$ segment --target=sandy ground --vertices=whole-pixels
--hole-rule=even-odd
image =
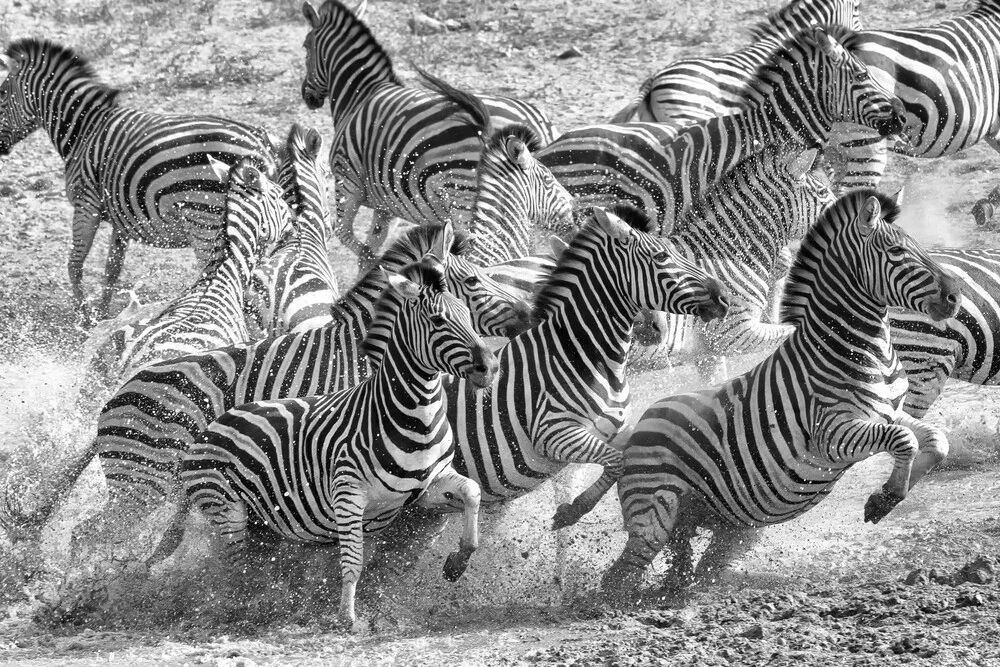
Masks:
[[[769,531],[761,545],[723,577],[678,599],[647,599],[631,610],[606,607],[594,593],[599,576],[624,542],[616,507],[608,500],[578,526],[555,536],[545,528],[555,506],[551,485],[484,518],[484,545],[461,582],[447,586],[439,576],[443,556],[458,537],[452,528],[409,576],[369,589],[359,608],[373,628],[365,636],[345,636],[329,627],[338,593],[330,554],[284,550],[269,570],[273,580],[248,607],[234,604],[203,539],[194,539],[144,583],[60,615],[59,601],[74,573],[62,571],[69,528],[103,501],[99,472],[90,469],[37,550],[0,541],[0,661],[30,665],[151,664],[492,664],[640,665],[651,664],[1000,664],[1000,591],[993,573],[1000,553],[1000,470],[996,465],[999,414],[995,390],[951,386],[930,418],[948,429],[954,450],[951,468],[931,476],[877,528],[861,522],[863,502],[888,474],[889,460],[875,459],[851,471],[828,500],[804,518]],[[367,20],[409,80],[411,61],[463,87],[524,97],[546,108],[561,129],[607,118],[625,103],[647,72],[678,57],[719,52],[746,43],[747,28],[775,6],[763,0],[650,2],[644,1],[374,2]],[[4,0],[0,7],[0,41],[31,35],[61,40],[88,55],[105,80],[123,89],[125,103],[157,110],[214,113],[264,125],[280,135],[296,120],[330,133],[327,111],[308,111],[299,99],[305,25],[296,2],[220,2]],[[0,475],[32,496],[61,457],[83,447],[93,430],[93,416],[69,411],[85,356],[85,335],[73,325],[65,267],[70,241],[70,209],[63,194],[62,165],[46,136],[35,133],[0,163]],[[973,227],[970,205],[996,185],[992,172],[1000,158],[986,146],[932,162],[893,157],[886,185],[908,185],[905,227],[930,246],[997,246],[997,233]],[[195,277],[192,253],[131,247],[123,280],[145,302],[174,295]],[[928,24],[963,10],[961,1],[865,2],[863,19],[871,27]],[[693,373],[684,367],[634,378],[637,409],[661,396],[698,385]],[[418,9],[469,23],[470,29],[424,37],[410,34],[405,20]],[[105,230],[87,265],[85,283],[94,290],[102,275],[107,236]],[[579,488],[595,470],[564,474],[560,489]],[[352,280],[352,259],[335,249],[342,285]],[[582,59],[555,59],[570,45],[583,51]]]

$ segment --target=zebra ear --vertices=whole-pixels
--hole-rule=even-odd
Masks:
[[[318,158],[323,145],[323,138],[315,128],[310,128],[307,133],[305,141],[307,153],[313,158]]]
[[[612,218],[602,208],[594,207],[592,215],[595,220],[608,235],[618,240],[622,240],[628,237],[631,231],[630,227],[616,217]]]
[[[307,0],[303,3],[302,10],[303,15],[309,23],[312,28],[316,28],[319,23],[319,17],[313,5]]]
[[[389,274],[387,277],[389,287],[398,294],[405,300],[411,300],[417,298],[420,292],[420,286],[404,277],[397,274]]]
[[[360,0],[358,4],[353,11],[356,18],[360,20],[364,19],[367,12],[368,4],[368,0]]]
[[[862,235],[866,237],[874,232],[877,223],[881,215],[881,207],[878,199],[874,196],[868,198],[858,215],[856,220]]]
[[[515,137],[508,137],[505,146],[508,158],[513,162],[523,171],[529,171],[531,164],[531,155],[526,145],[519,139]]]
[[[447,221],[442,227],[441,232],[437,235],[434,245],[428,250],[426,254],[431,254],[443,261],[448,257],[455,242],[455,234],[454,227],[451,221]]]
[[[822,27],[817,26],[813,28],[813,37],[816,43],[823,51],[827,56],[839,62],[847,55],[840,43],[833,39]]]
[[[228,182],[231,166],[207,154],[207,158],[209,166],[218,179],[220,181],[224,183]]]
[[[894,205],[898,207],[902,205],[904,198],[904,194],[905,186],[901,186],[897,192],[887,198],[894,204]]]
[[[259,191],[263,190],[262,180],[263,176],[259,170],[245,159],[241,159],[230,171],[230,180],[239,183],[245,188]]]
[[[786,169],[791,177],[795,179],[802,179],[812,171],[818,152],[817,148],[810,148],[799,153],[790,155],[785,163]]]
[[[557,258],[569,247],[569,243],[557,235],[551,235],[549,238],[549,245],[553,255]]]
[[[0,54],[0,69],[5,70],[9,72],[14,72],[16,68],[16,61],[8,56],[4,54]]]

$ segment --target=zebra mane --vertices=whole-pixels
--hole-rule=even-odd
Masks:
[[[112,105],[116,103],[120,91],[100,81],[98,76],[91,64],[74,50],[52,41],[46,39],[32,38],[22,38],[11,43],[6,50],[6,55],[15,60],[22,59],[31,60],[34,55],[40,53],[49,64],[65,63],[67,72],[74,78],[89,80],[92,86],[102,94],[102,101],[106,104]]]
[[[386,287],[375,304],[372,323],[359,348],[362,354],[369,357],[372,364],[376,366],[380,365],[391,336],[401,305],[400,297],[392,290]],[[426,256],[419,261],[408,264],[397,271],[399,275],[434,293],[447,293],[444,265],[432,257]]]
[[[506,140],[510,137],[514,137],[523,142],[531,153],[535,153],[542,148],[541,140],[536,132],[531,128],[523,124],[515,123],[494,130],[488,136],[486,143],[486,150],[504,150]]]
[[[353,11],[338,0],[327,0],[319,11],[321,17],[325,14],[324,9],[329,6],[328,12],[338,11],[342,14],[344,22],[352,26],[356,26],[362,37],[361,41],[367,42],[378,55],[384,59],[389,71],[389,82],[399,85],[403,85],[397,74],[391,57],[365,22],[356,16]]]
[[[479,130],[484,141],[493,134],[493,128],[491,114],[480,98],[472,93],[457,88],[413,64],[413,66],[426,87],[444,97],[450,106],[457,107],[458,112],[466,114],[470,117],[472,126]]]
[[[576,261],[581,256],[583,248],[591,244],[591,239],[599,233],[600,225],[594,218],[593,207],[589,207],[580,212],[579,217],[585,220],[573,238],[557,259],[556,265],[548,277],[536,286],[532,319],[537,322],[556,312],[558,306],[561,301],[567,274],[572,274],[578,271]],[[656,222],[644,212],[628,204],[619,203],[603,209],[619,218],[634,230],[648,234],[655,234]]]
[[[1000,10],[1000,0],[973,0],[972,5],[972,10],[974,11],[980,9],[987,9]]]
[[[859,188],[841,196],[833,205],[827,207],[806,233],[788,274],[780,307],[780,323],[794,325],[802,321],[806,306],[813,291],[816,267],[822,264],[822,257],[833,240],[845,225],[856,218],[869,198],[877,197],[881,208],[880,218],[889,224],[894,224],[899,217],[901,208],[893,197],[872,188]]]
[[[767,60],[759,66],[747,85],[750,90],[755,89],[759,92],[766,93],[766,88],[770,86],[774,79],[778,65],[783,61],[788,60],[793,53],[805,51],[812,48],[806,43],[804,38],[812,34],[814,28],[808,28],[783,39],[774,49]],[[850,29],[840,26],[831,25],[822,27],[829,37],[841,44],[850,53],[858,33]]]

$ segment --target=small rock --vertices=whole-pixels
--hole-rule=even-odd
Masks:
[[[12,186],[5,183],[0,185],[0,197],[10,197],[17,194],[17,190]]]
[[[758,640],[763,639],[765,635],[764,629],[761,624],[754,624],[739,635],[741,637]]]
[[[463,29],[463,27],[467,27],[467,24],[464,24],[454,19],[447,19],[442,22],[447,30],[456,31]]]
[[[935,2],[934,7],[936,9],[946,9],[947,7],[947,3],[942,1],[937,1],[939,2]]]
[[[447,30],[445,23],[421,13],[417,13],[407,21],[408,26],[413,33],[417,35],[427,35],[440,33]]]
[[[584,57],[584,52],[575,46],[570,47],[555,57],[562,60],[580,57]]]
[[[970,563],[966,564],[959,572],[956,578],[960,581],[965,581],[981,585],[990,583],[994,580],[996,573],[997,565],[993,558],[986,556],[980,556]]]
[[[39,178],[28,185],[28,189],[34,191],[42,191],[46,190],[51,189],[53,184],[51,180],[46,178]]]
[[[956,603],[956,607],[982,606],[988,603],[982,594],[974,592],[964,591],[957,596]]]

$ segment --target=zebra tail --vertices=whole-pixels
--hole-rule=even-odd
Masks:
[[[53,491],[31,512],[25,512],[21,497],[24,487],[8,485],[0,505],[0,528],[6,531],[11,542],[17,542],[37,533],[61,504],[79,477],[96,455],[98,450],[98,443],[96,437],[89,447],[76,457],[70,465],[59,472],[52,482]]]
[[[483,140],[490,136],[493,130],[491,114],[480,98],[472,93],[457,88],[411,63],[411,65],[419,75],[425,87],[445,97],[450,104],[458,108],[459,112],[467,114],[471,119],[471,124],[480,131]]]
[[[630,101],[628,105],[619,111],[611,118],[609,122],[614,123],[626,123],[635,120],[640,108],[648,104],[648,98],[652,89],[655,75],[651,75],[642,83],[636,96]]]

